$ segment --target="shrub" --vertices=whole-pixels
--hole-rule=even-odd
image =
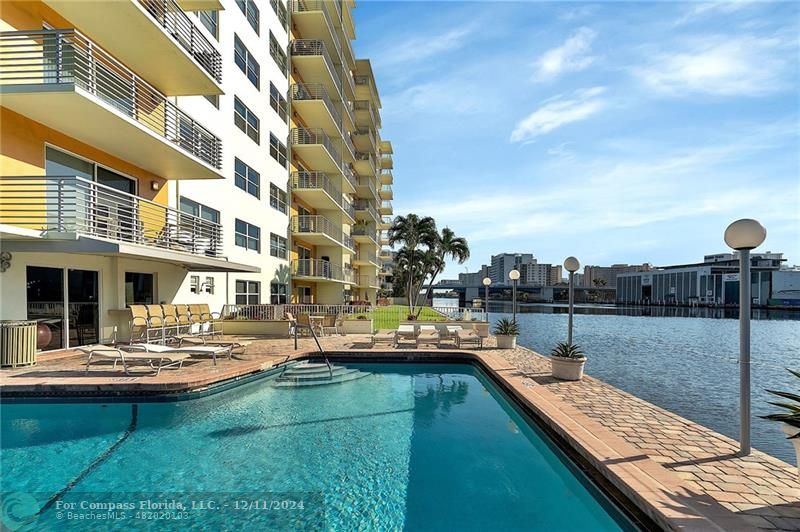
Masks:
[[[519,326],[516,320],[506,318],[502,318],[496,323],[494,327],[493,334],[497,336],[519,336]]]
[[[585,358],[585,354],[581,350],[579,346],[574,344],[570,344],[566,342],[559,342],[550,354],[553,357],[576,359]]]
[[[765,416],[761,416],[765,419],[782,422],[796,428],[800,429],[800,395],[789,392],[770,390],[766,391],[771,394],[788,400],[791,402],[770,402],[770,404],[786,410],[785,412],[776,413]],[[800,372],[788,370],[791,374],[800,379]],[[796,438],[800,437],[800,432],[799,432],[790,438]]]

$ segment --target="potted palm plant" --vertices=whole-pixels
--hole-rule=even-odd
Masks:
[[[794,445],[798,464],[798,475],[800,478],[800,395],[795,393],[770,390],[766,390],[770,393],[790,402],[769,402],[773,405],[785,410],[786,411],[763,416],[764,419],[781,422],[783,431]],[[791,374],[800,379],[800,372],[788,370]]]
[[[519,326],[515,319],[501,318],[495,325],[493,332],[497,341],[497,347],[500,349],[514,349],[516,346],[516,338],[519,334]]]
[[[559,342],[551,352],[551,356],[552,376],[558,379],[572,381],[577,381],[582,379],[586,357],[578,345],[572,344],[565,342]]]

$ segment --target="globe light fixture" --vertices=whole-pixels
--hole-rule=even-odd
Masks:
[[[569,273],[568,304],[568,344],[572,345],[573,329],[574,294],[574,273],[579,269],[580,263],[577,258],[573,256],[569,256],[564,261],[563,266]]]
[[[750,251],[763,243],[766,237],[766,229],[757,221],[753,219],[740,219],[730,224],[725,230],[724,239],[727,245],[738,252],[739,258],[739,289],[740,293],[739,312],[739,334],[740,400],[740,455],[749,455],[751,451],[751,415],[750,338],[751,292]]]
[[[484,309],[486,313],[486,321],[489,321],[488,309],[489,295],[489,287],[491,284],[491,278],[486,277],[481,281],[484,286],[485,296]]]
[[[516,296],[516,292],[517,282],[520,277],[520,273],[517,269],[513,269],[508,273],[509,278],[512,282],[512,316],[514,321],[516,321],[516,313],[517,309]]]

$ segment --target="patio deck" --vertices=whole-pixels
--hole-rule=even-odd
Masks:
[[[527,349],[497,350],[492,337],[484,350],[427,349],[417,350],[409,342],[396,349],[371,349],[368,335],[348,335],[322,338],[325,351],[361,358],[462,358],[476,361],[501,385],[526,406],[609,481],[661,527],[679,530],[765,530],[800,531],[800,483],[795,467],[756,450],[748,457],[736,457],[737,442],[588,376],[582,382],[564,382],[551,379],[549,360]],[[235,355],[233,360],[220,360],[216,368],[209,359],[195,360],[181,369],[167,369],[155,377],[142,368],[127,377],[122,371],[93,365],[88,376],[84,374],[84,356],[69,351],[40,355],[38,366],[0,371],[0,393],[112,393],[116,394],[163,393],[203,389],[213,383],[269,369],[289,357],[300,358],[315,354],[313,339],[301,338],[298,351],[293,349],[293,340],[239,337],[252,342],[244,355]]]

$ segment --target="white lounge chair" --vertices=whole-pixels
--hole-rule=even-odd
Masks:
[[[125,352],[120,349],[108,346],[98,344],[79,347],[76,349],[88,355],[85,372],[88,374],[90,365],[94,362],[101,360],[113,360],[113,369],[116,369],[117,363],[121,362],[126,375],[130,374],[128,368],[129,364],[147,362],[151,368],[156,370],[156,375],[159,375],[162,368],[176,366],[181,369],[184,360],[190,358],[191,354],[171,352],[153,354],[149,352]],[[153,363],[157,361],[157,366]]]
[[[441,336],[435,325],[421,325],[420,328],[419,333],[416,337],[416,344],[417,348],[426,344],[434,344],[438,347],[440,346]]]
[[[417,335],[414,325],[403,324],[398,327],[396,336],[398,344],[400,340],[415,340]]]
[[[211,355],[213,360],[213,364],[217,366],[217,356],[222,355],[227,353],[227,358],[231,359],[233,345],[222,346],[200,345],[188,347],[179,347],[177,348],[156,344],[139,343],[141,344],[130,344],[124,348],[130,352],[140,352],[164,354],[177,353],[192,355]]]

